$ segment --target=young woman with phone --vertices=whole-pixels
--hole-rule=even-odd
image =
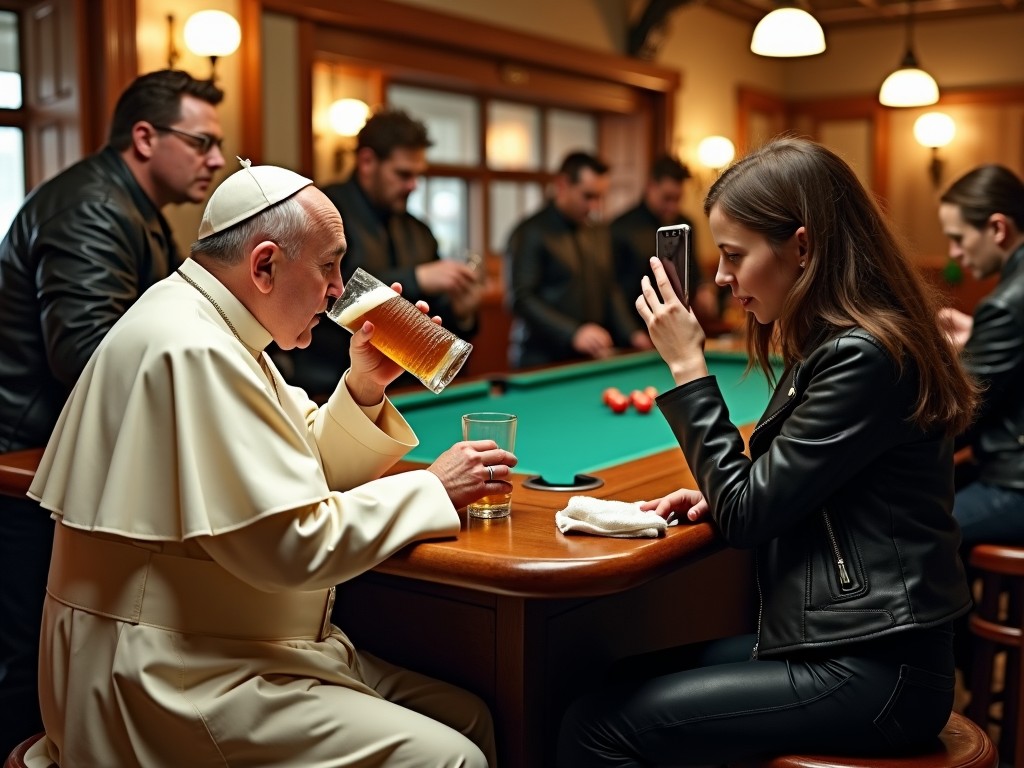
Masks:
[[[812,141],[790,138],[773,141],[726,170],[712,186],[703,205],[720,252],[716,283],[729,287],[746,312],[750,363],[774,379],[769,354],[778,352],[786,366],[769,405],[749,441],[749,455],[703,357],[703,330],[675,294],[662,266],[653,260],[657,291],[646,277],[637,307],[678,386],[656,398],[699,485],[647,502],[643,507],[690,522],[709,520],[729,546],[755,550],[756,634],[658,652],[620,663],[604,686],[573,703],[563,720],[558,755],[559,766],[704,765],[794,753],[897,755],[931,746],[951,713],[954,685],[952,621],[969,609],[971,599],[957,553],[959,533],[952,515],[953,437],[969,422],[978,392],[934,322],[935,303],[875,204],[846,162]]]

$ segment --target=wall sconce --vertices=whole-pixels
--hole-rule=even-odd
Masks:
[[[879,94],[879,100],[882,105],[893,107],[912,107],[925,106],[936,103],[939,98],[938,85],[932,76],[920,68],[913,50],[913,0],[910,0],[906,20],[906,51],[898,69],[891,73],[882,83]]]
[[[209,57],[211,63],[210,78],[211,82],[216,80],[215,66],[217,58],[232,54],[238,49],[241,39],[241,31],[239,23],[227,12],[216,10],[206,10],[194,13],[186,20],[183,33],[186,48],[195,55]],[[168,68],[174,68],[179,56],[174,41],[175,16],[168,13]]]
[[[913,129],[915,138],[920,145],[931,148],[932,155],[929,167],[929,174],[933,187],[937,189],[940,185],[943,169],[943,161],[939,156],[939,148],[946,146],[951,142],[955,135],[956,127],[954,120],[947,114],[940,112],[929,112],[918,117],[914,124]]]
[[[720,173],[735,157],[735,148],[731,140],[723,136],[710,136],[701,140],[697,149],[698,160],[702,165]]]
[[[346,176],[354,169],[356,137],[370,116],[370,108],[364,101],[354,98],[344,98],[333,101],[328,108],[328,122],[331,129],[339,138],[335,152],[334,165],[335,175]]]
[[[331,128],[336,134],[346,137],[356,136],[365,124],[370,114],[370,107],[360,99],[350,98],[344,98],[334,101],[328,108],[328,121]]]
[[[723,136],[714,135],[706,137],[700,141],[697,147],[697,158],[700,166],[711,170],[709,172],[697,172],[697,182],[701,188],[705,189],[709,188],[725,167],[729,166],[735,155],[735,148],[731,140]]]
[[[754,30],[750,45],[751,51],[758,55],[770,57],[798,57],[816,55],[824,52],[826,45],[823,31],[818,21],[808,11],[795,7],[781,7],[770,12],[759,21]]]

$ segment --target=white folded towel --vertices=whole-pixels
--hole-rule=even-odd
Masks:
[[[572,496],[565,509],[555,512],[556,525],[562,533],[575,532],[614,537],[637,538],[656,538],[664,533],[667,525],[666,520],[653,511],[642,511],[639,507],[640,502],[627,502],[599,499],[586,496]]]

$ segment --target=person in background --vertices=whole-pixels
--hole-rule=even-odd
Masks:
[[[729,546],[754,549],[758,600],[757,634],[721,639],[624,661],[606,686],[570,705],[557,742],[559,766],[718,765],[796,753],[893,756],[930,748],[951,714],[954,692],[952,622],[969,610],[972,601],[957,551],[959,536],[953,506],[953,439],[971,420],[978,390],[935,323],[936,303],[871,197],[845,162],[821,145],[800,138],[772,141],[724,171],[706,196],[704,209],[720,253],[716,282],[729,288],[747,313],[747,345],[753,362],[774,382],[771,353],[778,352],[785,366],[766,410],[747,443],[730,418],[719,384],[707,371],[701,325],[674,293],[660,263],[652,262],[656,287],[646,277],[636,306],[676,384],[656,399],[699,485],[640,505],[688,521],[709,520]]]
[[[581,151],[566,155],[555,178],[553,198],[538,212],[517,224],[510,237],[506,253],[507,298],[513,318],[510,336],[510,364],[514,368],[609,356],[618,348],[651,349],[650,339],[629,310],[615,271],[609,227],[596,221],[610,183],[609,168],[602,160]]]
[[[417,187],[417,180],[427,169],[426,150],[431,144],[425,125],[399,109],[374,113],[358,133],[355,171],[346,182],[327,186],[322,189],[343,216],[349,252],[342,269],[346,281],[359,266],[386,284],[400,282],[409,301],[427,300],[433,312],[460,337],[470,340],[477,332],[478,310],[482,295],[483,274],[471,265],[439,256],[437,242],[427,225],[407,211],[408,198]],[[290,381],[315,395],[329,394],[348,365],[348,332],[327,322],[317,329],[310,347],[284,355],[283,367]],[[413,378],[404,375],[399,383],[415,383]]]
[[[57,519],[43,621],[40,692],[46,736],[30,753],[69,766],[328,765],[494,767],[494,726],[484,702],[459,688],[401,669],[359,651],[330,620],[335,584],[367,571],[410,542],[453,535],[461,529],[457,508],[507,486],[515,457],[489,440],[458,442],[425,469],[381,477],[418,439],[384,394],[401,369],[369,345],[375,328],[367,321],[350,339],[351,365],[321,408],[284,381],[265,351],[272,338],[282,350],[306,345],[329,301],[343,293],[340,265],[346,250],[343,222],[333,204],[309,179],[275,166],[249,167],[247,161],[211,195],[188,261],[144,294],[111,329],[82,374],[53,432],[29,492]]]
[[[964,555],[977,543],[1024,544],[1024,182],[1008,169],[998,165],[987,165],[974,169],[953,183],[940,198],[939,220],[949,243],[949,255],[978,280],[998,275],[997,286],[977,304],[972,317],[947,306],[939,311],[939,323],[959,350],[966,369],[982,386],[981,402],[975,422],[958,437],[957,447],[970,446],[972,450],[971,480],[958,489],[953,510],[962,530]]]
[[[685,184],[691,175],[688,167],[673,156],[665,154],[658,157],[652,164],[642,197],[635,206],[616,217],[610,224],[618,283],[629,299],[639,294],[640,281],[644,275],[651,277],[650,259],[657,252],[655,243],[657,228],[685,223],[691,227],[691,252],[689,262],[689,281],[691,301],[698,319],[706,329],[719,315],[717,288],[704,279],[696,255],[693,222],[681,213],[680,206]]]
[[[96,347],[111,327],[148,287],[169,274],[180,261],[171,230],[161,211],[166,205],[204,202],[215,174],[225,163],[220,148],[223,135],[216,108],[224,95],[212,82],[196,80],[184,71],[163,70],[141,75],[124,90],[116,104],[106,146],[36,188],[27,198],[0,245],[0,448],[0,453],[44,446],[68,395]],[[5,755],[20,741],[40,730],[36,677],[40,620],[54,523],[32,500],[0,496],[0,713],[0,754]]]

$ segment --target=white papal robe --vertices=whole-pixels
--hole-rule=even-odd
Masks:
[[[29,491],[58,521],[42,630],[40,696],[47,737],[31,754],[69,766],[198,766],[203,765],[390,766],[479,765],[481,754],[461,733],[435,721],[441,718],[494,755],[489,715],[478,699],[457,689],[387,665],[355,650],[341,631],[325,622],[333,585],[364,572],[412,541],[457,533],[461,523],[439,479],[425,470],[380,477],[418,441],[390,401],[365,409],[354,403],[343,380],[322,408],[283,380],[263,350],[272,337],[232,294],[203,267],[189,259],[181,268],[209,297],[175,274],[152,287],[112,328],[88,364],[59,419]]]

